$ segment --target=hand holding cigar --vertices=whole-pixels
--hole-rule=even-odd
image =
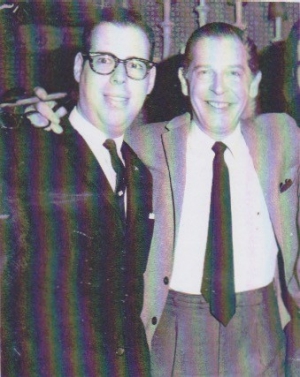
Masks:
[[[35,87],[34,92],[35,96],[27,97],[26,99],[26,95],[19,96],[15,95],[1,103],[0,104],[0,113],[5,114],[13,110],[14,116],[18,118],[13,122],[16,123],[26,117],[34,127],[45,129],[47,131],[52,131],[56,133],[61,133],[63,130],[60,124],[60,119],[67,114],[67,109],[63,106],[71,100],[66,93],[60,92],[49,94],[42,87]],[[14,128],[5,124],[4,128]],[[20,109],[21,105],[26,109]]]
[[[49,94],[44,98],[42,99],[36,96],[31,97],[22,99],[19,99],[14,102],[10,102],[2,103],[0,104],[0,108],[11,107],[22,106],[26,106],[33,105],[37,103],[42,101],[44,102],[53,101],[66,97],[67,93],[62,92],[58,92],[58,93]]]

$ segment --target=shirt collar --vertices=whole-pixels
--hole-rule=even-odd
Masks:
[[[121,147],[124,139],[124,135],[120,136],[121,137],[113,138],[109,137],[106,133],[97,128],[82,116],[79,112],[76,105],[71,112],[69,116],[69,120],[73,128],[88,142],[95,143],[96,139],[99,144],[103,145],[106,139],[112,139],[115,141],[118,153],[120,153]]]
[[[244,140],[241,131],[241,127],[240,123],[239,123],[233,132],[228,136],[221,141],[227,146],[227,147],[233,156],[238,156],[239,154],[240,149],[243,145],[244,144]]]
[[[200,145],[201,145],[201,148],[206,150],[209,149],[211,150],[212,147],[216,141],[200,129],[194,121],[191,122],[189,133],[189,144],[193,149]],[[241,127],[240,122],[235,130],[228,136],[223,139],[222,141],[227,147],[233,156],[237,155],[239,153],[239,149],[243,144],[244,140],[241,131]]]

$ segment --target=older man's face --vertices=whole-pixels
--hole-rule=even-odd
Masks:
[[[78,111],[93,125],[112,137],[116,137],[121,136],[132,123],[139,112],[144,102],[146,95],[150,93],[154,84],[155,74],[155,68],[151,69],[149,74],[143,80],[135,80],[127,76],[124,65],[120,63],[113,73],[106,75],[101,75],[94,72],[91,68],[88,62],[83,62],[82,54],[78,54],[75,59],[74,70],[75,79],[79,82],[79,92]],[[109,23],[103,23],[96,27],[92,34],[90,51],[95,52],[110,53],[121,59],[125,59],[134,57],[148,60],[150,53],[150,44],[145,33],[141,29],[131,26],[116,25]]]
[[[189,95],[193,110],[193,117],[199,127],[210,136],[217,140],[220,140],[228,135],[236,128],[241,117],[248,104],[249,100],[255,98],[257,94],[261,75],[260,73],[254,78],[247,63],[248,58],[246,49],[239,39],[230,37],[208,37],[198,40],[193,48],[193,58],[186,72],[181,71],[179,75],[182,85],[183,93]]]

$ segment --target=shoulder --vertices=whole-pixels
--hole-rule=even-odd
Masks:
[[[295,161],[296,164],[299,164],[300,152],[300,129],[293,118],[284,113],[269,113],[260,115],[253,120],[245,123],[242,128],[243,134],[247,137],[246,141],[250,139],[253,148],[255,148],[256,152],[264,154],[265,156],[272,151],[283,159]]]
[[[300,129],[294,119],[285,113],[267,113],[257,116],[253,121],[249,121],[244,124],[244,130],[255,135],[256,139],[261,140],[261,142],[266,139],[266,142],[275,143],[285,144],[287,148],[289,144],[295,146],[299,144],[300,136]]]
[[[125,138],[129,145],[130,144],[133,148],[138,147],[138,146],[146,141],[149,143],[153,143],[157,138],[160,138],[160,135],[163,133],[168,122],[158,122],[160,123],[155,123],[136,126],[134,126],[127,130],[126,133]]]
[[[188,114],[184,114],[169,121],[154,123],[138,126],[131,127],[126,133],[125,138],[128,143],[142,160],[147,164],[145,165],[151,166],[154,162],[163,157],[164,152],[163,148],[162,139],[162,135],[170,130],[174,129],[178,127],[184,126],[190,121],[190,117]]]
[[[157,158],[160,153],[161,139],[161,134],[165,131],[166,121],[161,123],[156,123],[139,126],[132,127],[126,132],[125,139],[130,146],[141,160],[142,160],[144,164],[150,167]]]
[[[137,142],[137,144],[140,139],[149,141],[153,140],[160,139],[161,135],[169,130],[184,126],[190,123],[190,113],[186,113],[172,119],[169,121],[160,122],[156,123],[151,123],[144,125],[131,127],[126,133],[126,140],[130,142]]]
[[[297,125],[296,121],[292,117],[285,113],[265,113],[267,114],[262,114],[255,118],[254,122],[256,127],[261,128],[265,128],[270,130],[269,133],[276,132],[287,132],[292,134],[299,135],[300,133],[300,129]]]

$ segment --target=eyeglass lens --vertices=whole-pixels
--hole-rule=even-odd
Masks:
[[[112,73],[119,63],[122,62],[125,66],[126,72],[128,76],[134,79],[142,79],[147,75],[148,68],[146,63],[136,58],[132,58],[124,60],[123,61],[117,58],[115,58],[109,55],[103,54],[98,54],[96,55],[91,55],[93,68],[97,73],[102,74],[108,74]]]

